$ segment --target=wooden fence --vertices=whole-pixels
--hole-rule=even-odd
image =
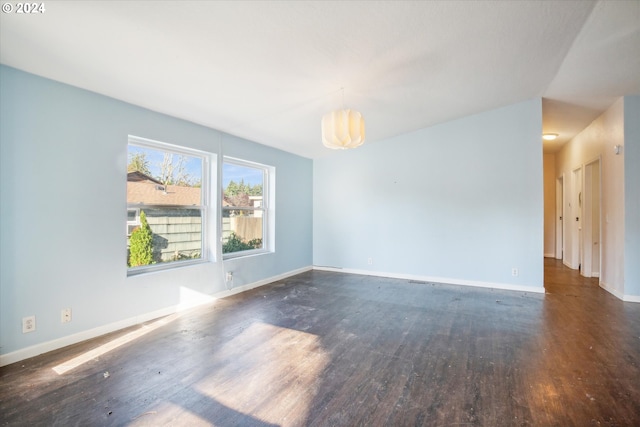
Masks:
[[[153,233],[153,245],[154,259],[157,263],[201,256],[202,246],[202,221],[199,210],[181,211],[179,216],[175,211],[167,211],[156,209],[145,210],[148,223]],[[263,221],[262,217],[235,216],[237,217],[227,217],[222,219],[222,228],[223,244],[227,241],[231,233],[235,232],[241,239],[247,242],[254,239],[259,239],[263,237],[262,231]]]
[[[223,243],[227,241],[231,233],[231,232],[235,232],[242,240],[247,241],[264,237],[263,236],[262,223],[263,217],[236,216],[234,217],[229,217],[223,218],[222,234],[223,238]]]

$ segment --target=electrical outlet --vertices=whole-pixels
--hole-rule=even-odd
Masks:
[[[36,320],[35,316],[27,316],[29,317],[24,317],[22,320],[22,331],[23,333],[27,333],[32,332],[36,330]]]
[[[373,261],[371,257],[369,257],[367,261],[368,265],[372,265],[373,263]]]
[[[512,276],[518,276],[519,272],[518,273],[518,268],[512,268]]]
[[[233,272],[227,272],[226,275],[226,281],[228,282],[232,282],[233,280]]]
[[[61,309],[61,323],[68,323],[71,321],[72,317],[72,313],[71,308]]]

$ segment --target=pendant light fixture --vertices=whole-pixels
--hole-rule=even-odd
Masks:
[[[365,130],[364,119],[358,111],[344,108],[344,88],[342,88],[343,105],[343,109],[329,112],[323,116],[321,124],[323,145],[332,149],[344,149],[355,148],[363,144],[365,139]]]

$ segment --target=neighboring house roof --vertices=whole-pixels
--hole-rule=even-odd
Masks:
[[[258,207],[259,203],[255,203],[263,199],[263,195],[257,196],[250,196],[246,194],[241,194],[233,196],[223,195],[223,200],[222,207]]]
[[[170,185],[165,186],[159,181],[139,172],[128,173],[127,192],[127,202],[131,204],[166,205],[179,205],[196,206],[201,204],[201,188]]]
[[[158,184],[162,184],[162,182],[143,173],[138,171],[134,171],[132,172],[128,172],[127,179],[128,182],[152,182]]]

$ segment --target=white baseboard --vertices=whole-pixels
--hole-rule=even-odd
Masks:
[[[640,303],[640,296],[632,295],[627,295],[620,292],[616,290],[612,287],[604,282],[600,281],[599,284],[600,287],[613,295],[617,298],[625,302]]]
[[[313,269],[313,267],[309,266],[282,274],[265,279],[245,285],[219,292],[214,295],[215,299],[223,298],[226,297],[243,292],[277,281],[299,274],[309,271]]]
[[[545,253],[544,256],[546,258],[555,258],[555,252],[551,253]]]
[[[497,289],[513,291],[540,293],[545,293],[544,286],[539,286],[532,287],[513,284],[483,282],[439,277],[423,276],[404,274],[377,272],[366,270],[350,269],[322,266],[313,266],[315,270],[331,271],[352,274],[366,275],[380,277],[411,280],[429,282],[457,285],[477,287]]]
[[[599,286],[606,291],[610,293],[619,299],[624,301],[624,294],[618,291],[606,283],[602,281],[599,281]]]
[[[162,317],[187,310],[213,301],[249,290],[311,270],[311,265],[249,284],[222,291],[212,295],[202,295],[197,300],[192,298],[188,304],[180,304],[135,316],[119,321],[35,345],[14,351],[10,353],[0,355],[0,367],[8,365],[13,363],[90,339],[109,333],[156,319]]]

